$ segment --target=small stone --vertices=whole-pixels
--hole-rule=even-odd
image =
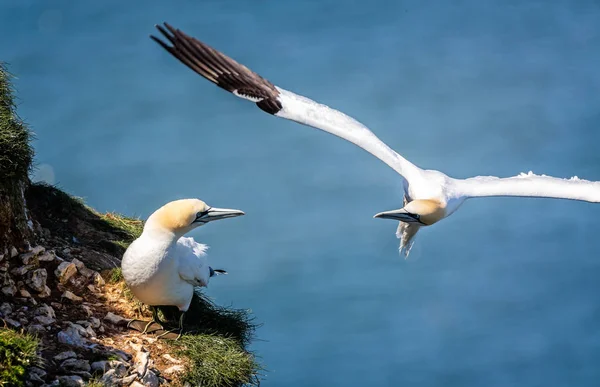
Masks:
[[[157,387],[159,386],[159,382],[158,378],[155,373],[151,371],[147,371],[145,376],[141,379],[141,382],[147,387]]]
[[[2,262],[5,256],[5,254],[0,254],[0,262]]]
[[[17,249],[13,246],[14,247],[11,247],[10,253],[10,257],[13,258],[17,256],[18,254],[18,253]]]
[[[38,295],[39,298],[46,298],[50,296],[51,294],[51,289],[46,285],[44,288]]]
[[[17,291],[17,289],[13,281],[13,283],[6,286],[2,287],[1,291],[4,295],[8,296],[12,296],[11,297],[15,295]]]
[[[36,316],[35,315],[34,320],[44,326],[46,326],[54,323],[56,319],[45,316]]]
[[[69,322],[70,327],[74,328],[81,336],[86,337],[88,336],[86,329],[82,326],[78,324],[76,324]]]
[[[50,304],[54,309],[61,310],[63,306],[62,304],[55,302],[51,302]]]
[[[38,245],[39,246],[34,247],[29,253],[36,255],[38,255],[44,252],[45,250],[46,249],[42,246]]]
[[[74,358],[70,358],[63,361],[60,366],[61,369],[66,372],[78,371],[82,371],[89,372],[91,369],[91,367],[88,360],[83,360]]]
[[[82,377],[75,375],[71,375],[69,376],[60,376],[58,380],[61,387],[81,387],[85,385],[85,383]]]
[[[56,316],[54,309],[50,306],[46,304],[43,304],[36,308],[35,315],[39,315],[46,316],[51,318],[55,318]]]
[[[30,298],[31,298],[31,294],[25,289],[21,289],[19,292],[21,296],[21,297]]]
[[[58,341],[61,343],[78,347],[85,347],[85,340],[81,336],[77,330],[71,326],[64,330],[58,333]]]
[[[138,377],[137,376],[136,374],[133,374],[122,379],[121,382],[123,386],[136,387],[144,387],[142,384],[134,380]]]
[[[87,288],[90,292],[95,293],[97,292],[97,289],[94,287],[95,286],[91,284],[87,286]]]
[[[70,262],[64,262],[60,263],[54,273],[59,280],[60,284],[66,284],[68,281],[77,271],[76,265]]]
[[[91,316],[93,315],[93,311],[92,310],[88,305],[81,305],[82,309],[86,312],[87,316]]]
[[[138,352],[136,356],[135,370],[141,379],[142,378],[146,375],[149,361],[149,352]]]
[[[43,380],[46,378],[47,374],[43,369],[36,367],[31,367],[27,369],[28,379],[36,384],[42,384],[46,381]]]
[[[0,305],[0,316],[4,317],[8,317],[11,313],[12,315],[13,310],[11,306],[8,302],[5,302]]]
[[[168,375],[181,372],[184,370],[184,366],[180,365],[175,365],[168,368],[163,371],[164,374]]]
[[[84,299],[82,298],[67,290],[67,291],[64,292],[61,297],[64,298],[68,299],[74,302],[80,302]]]
[[[3,320],[7,323],[6,324],[15,328],[17,328],[21,327],[21,323],[15,320],[8,318],[7,318]]]
[[[83,371],[71,371],[71,373],[82,377],[84,380],[88,380],[92,378],[92,376],[89,372]]]
[[[92,324],[88,321],[84,320],[79,320],[75,322],[77,323],[75,324],[78,324],[85,328],[87,328]]]
[[[104,319],[114,325],[119,325],[123,324],[126,320],[126,319],[122,317],[112,313],[113,312],[108,312],[104,318]]]
[[[124,377],[127,373],[127,368],[128,368],[127,364],[121,361],[117,360],[106,360],[102,361],[95,362],[91,364],[91,368],[93,372],[100,372],[104,373],[111,369],[115,369],[115,376],[119,377]]]
[[[117,385],[118,378],[114,369],[110,369],[106,372],[105,372],[101,378],[100,382],[104,385],[110,386]]]
[[[29,273],[27,281],[27,285],[34,291],[41,292],[45,289],[46,285],[47,277],[47,273],[46,269],[42,268],[41,269],[37,269]]]
[[[96,333],[95,332],[91,327],[92,326],[89,326],[84,329],[86,329],[86,333],[88,337],[96,337]]]
[[[26,253],[21,255],[20,258],[24,265],[37,265],[39,262],[36,255],[30,252],[31,253]]]
[[[37,324],[32,324],[27,328],[27,332],[30,334],[35,335],[41,335],[46,333],[46,330],[43,325]]]
[[[92,328],[96,329],[100,327],[101,325],[101,323],[99,319],[95,317],[90,317],[90,321]]]
[[[83,268],[78,269],[79,273],[88,279],[92,278],[96,272],[86,267],[81,267]],[[75,260],[76,259],[72,260],[75,261]]]
[[[65,248],[62,250],[62,254],[66,256],[67,256],[71,253],[71,249],[69,248]]]
[[[11,270],[11,274],[12,274],[15,276],[23,276],[33,268],[33,266],[29,265],[25,265]]]
[[[104,373],[110,368],[108,364],[110,362],[106,360],[101,360],[103,361],[98,361],[91,363],[91,371],[94,372],[100,372]]]
[[[76,353],[72,351],[64,351],[66,352],[62,352],[52,358],[56,361],[59,362],[65,361],[64,360],[77,357]]]
[[[81,270],[81,269],[85,268],[85,267],[84,263],[76,258],[73,258],[71,262],[76,266],[77,270]]]
[[[100,274],[101,273],[95,272],[94,275],[94,284],[99,287],[101,287],[105,285],[105,281],[104,280]]]
[[[55,260],[55,254],[54,254],[51,252],[46,252],[43,254],[38,256],[38,261],[43,262],[50,262]]]
[[[97,329],[102,333],[106,332],[105,331],[105,330],[104,326],[101,326]]]

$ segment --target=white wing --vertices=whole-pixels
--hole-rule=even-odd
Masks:
[[[210,278],[210,269],[205,252],[208,248],[208,246],[195,242],[193,238],[189,237],[181,237],[177,242],[175,248],[175,253],[178,257],[179,269],[178,268],[180,278],[189,283],[195,286],[207,286]]]
[[[452,185],[454,193],[458,196],[471,197],[510,196],[566,199],[593,202],[600,202],[600,182],[593,182],[573,177],[569,179],[564,179],[541,175],[536,175],[531,172],[527,174],[523,173],[517,176],[506,178],[480,176],[461,180],[457,179],[453,179]]]
[[[307,98],[275,86],[265,79],[229,57],[194,38],[189,36],[165,23],[166,30],[160,26],[156,27],[173,45],[169,46],[158,38],[151,36],[159,44],[184,64],[208,80],[239,97],[255,102],[259,108],[268,113],[328,132],[351,142],[367,151],[384,162],[408,180],[420,173],[420,169],[402,157],[390,148],[361,123],[341,112]]]

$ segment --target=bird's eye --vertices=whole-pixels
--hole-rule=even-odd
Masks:
[[[207,214],[208,214],[209,211],[207,210],[199,212],[198,212],[196,216],[197,219],[201,218]]]

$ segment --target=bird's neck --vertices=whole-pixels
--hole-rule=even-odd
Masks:
[[[165,228],[156,226],[152,224],[146,224],[142,233],[141,238],[147,238],[153,241],[158,243],[171,244],[176,242],[181,236],[174,232]]]

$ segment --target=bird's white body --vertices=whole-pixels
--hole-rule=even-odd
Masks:
[[[210,270],[205,252],[208,246],[196,242],[190,237],[181,237],[175,241],[172,237],[162,235],[142,234],[142,236],[134,241],[127,250],[122,261],[122,272],[125,280],[134,295],[142,302],[149,305],[174,305],[184,312],[188,309],[193,296],[194,286],[203,287],[208,285],[210,276]]]
[[[242,211],[236,210],[213,208],[196,199],[183,199],[168,203],[154,212],[145,223],[143,232],[126,250],[121,263],[123,277],[133,294],[142,302],[151,306],[177,306],[181,312],[187,311],[193,297],[195,287],[206,287],[215,271],[209,266],[206,255],[207,246],[196,242],[190,237],[183,237],[187,232],[210,221],[243,215]]]
[[[600,202],[600,182],[592,182],[576,178],[564,179],[536,175],[532,173],[506,178],[480,176],[467,179],[452,178],[437,170],[424,170],[407,160],[390,148],[365,126],[348,115],[305,97],[279,87],[273,84],[221,52],[165,23],[166,29],[161,26],[156,26],[170,42],[172,46],[152,36],[154,40],[184,64],[211,82],[241,98],[254,102],[262,110],[273,115],[325,131],[351,142],[375,156],[392,168],[402,177],[404,189],[404,208],[380,213],[376,217],[400,220],[397,235],[401,239],[400,250],[408,254],[414,238],[420,227],[431,225],[451,215],[467,198],[491,196],[515,196],[557,198],[595,202]]]

